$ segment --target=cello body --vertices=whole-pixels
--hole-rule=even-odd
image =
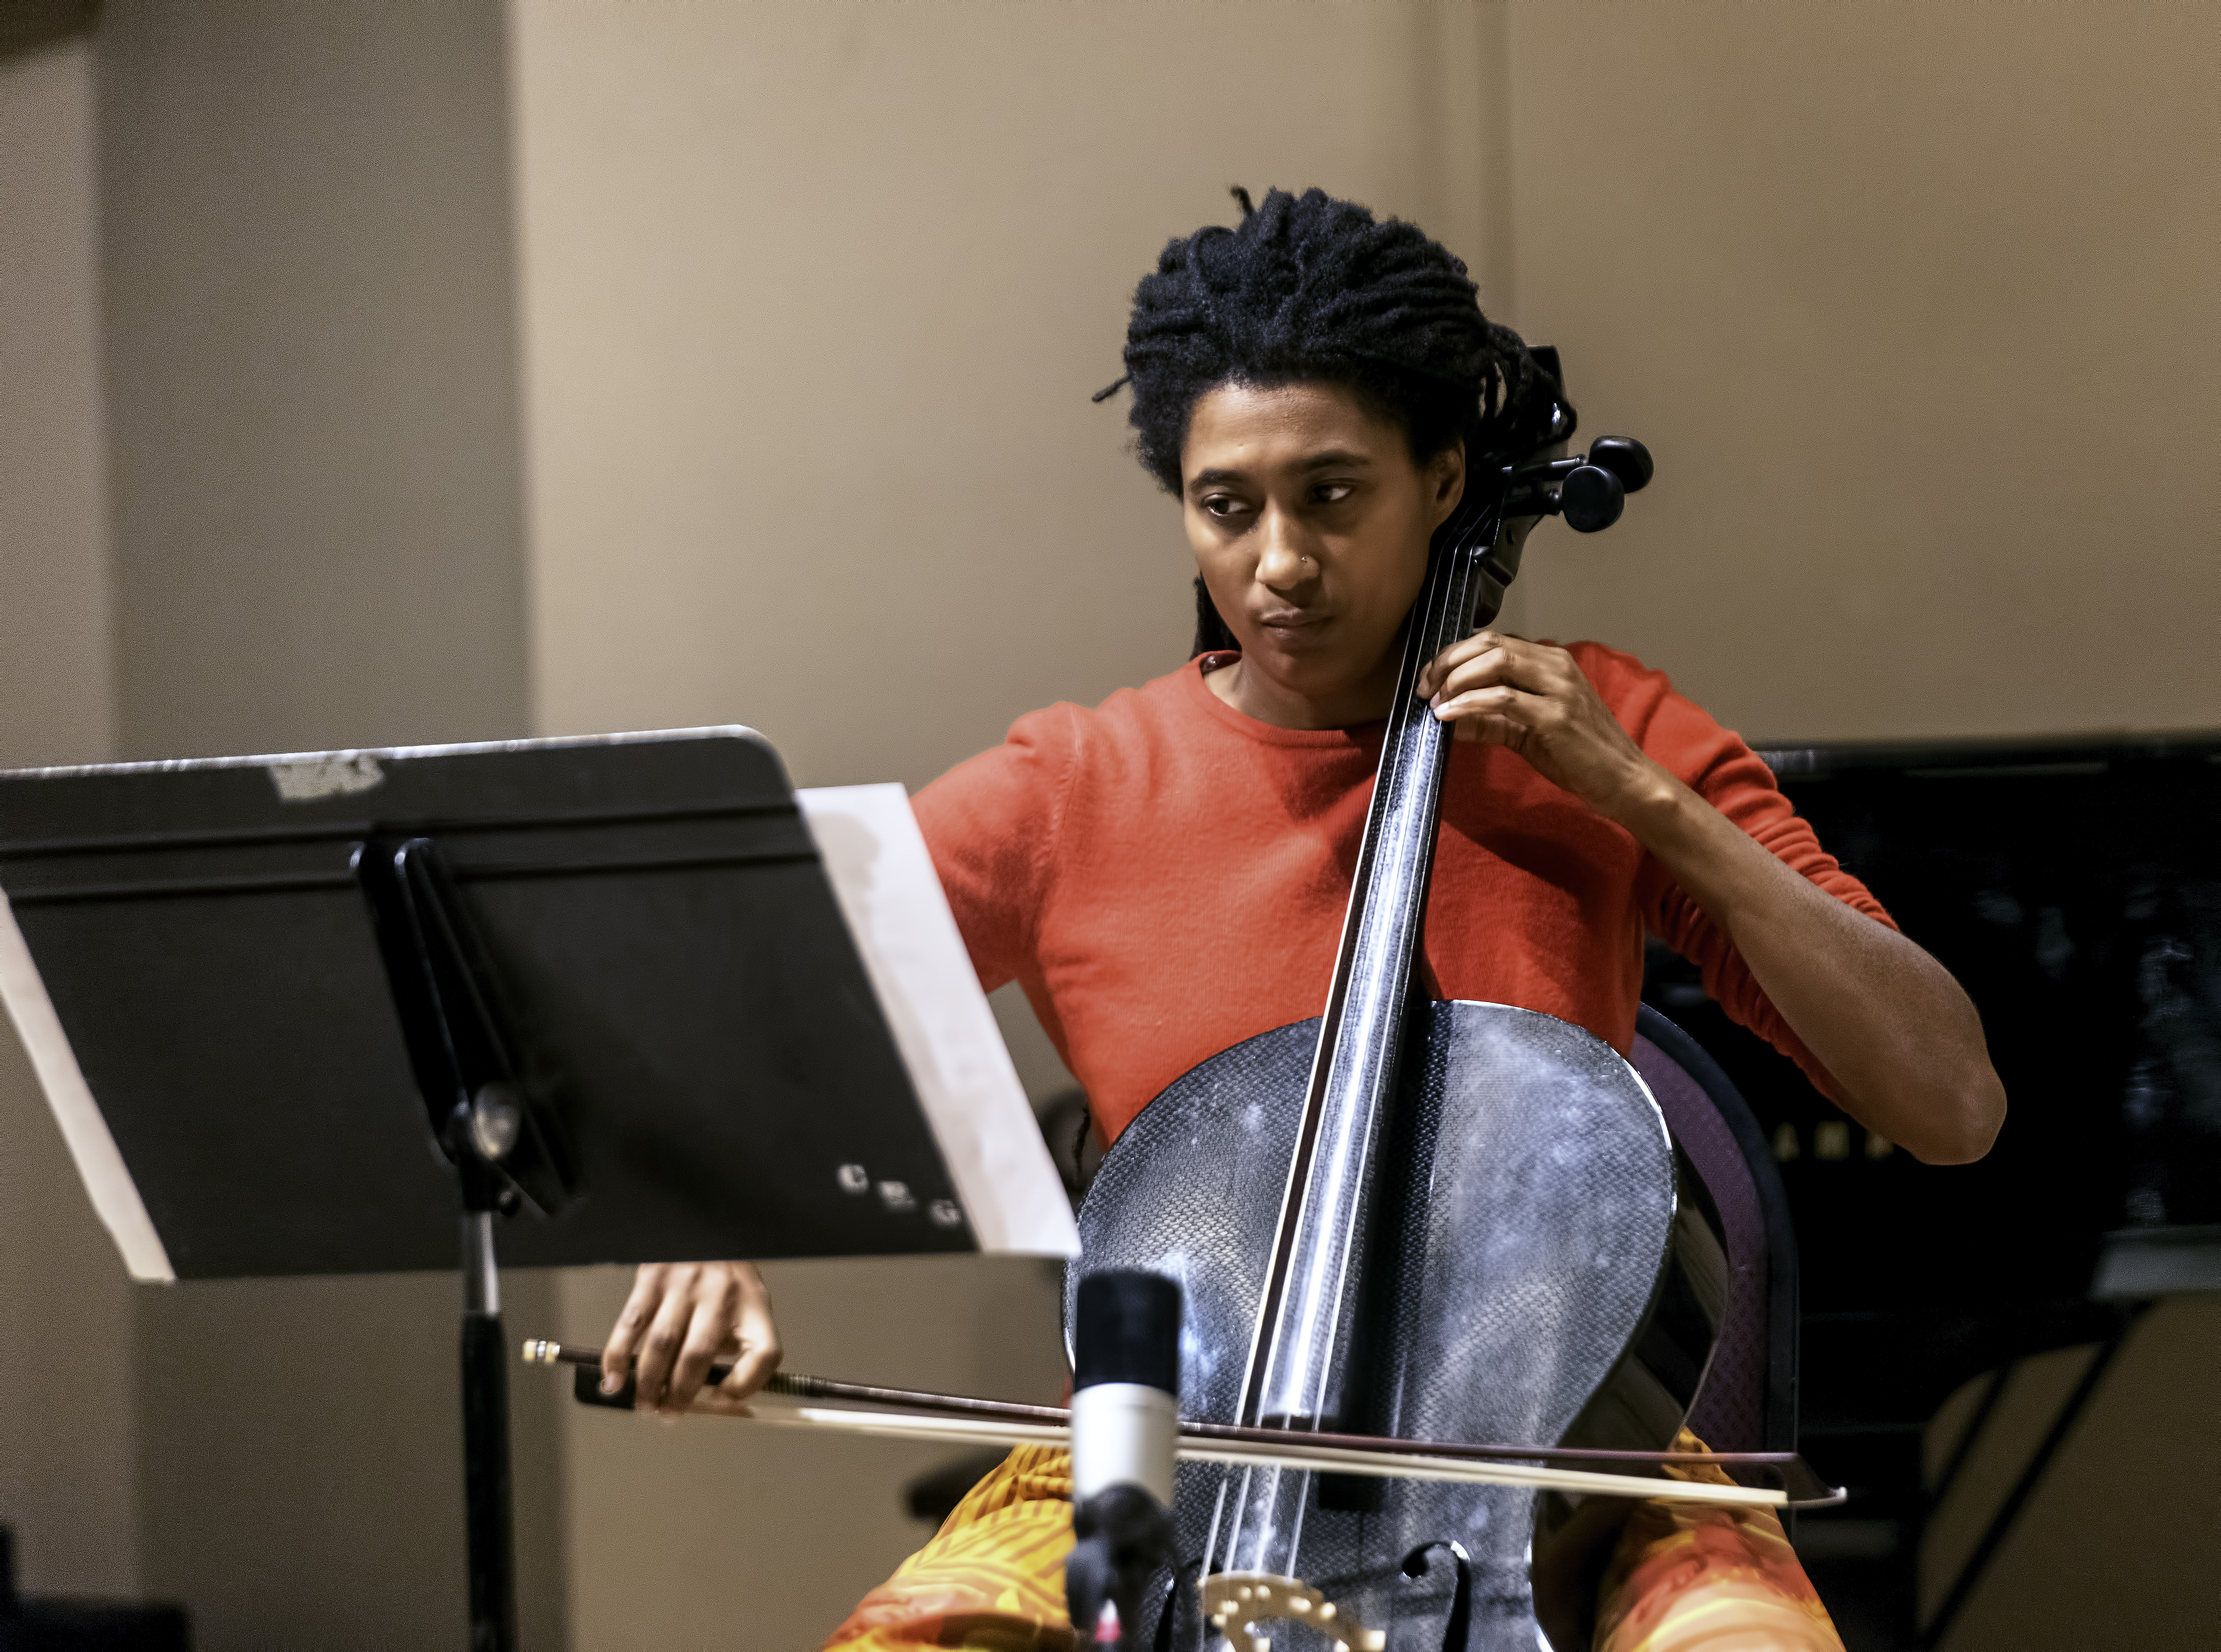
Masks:
[[[1346,1357],[1361,1367],[1350,1389],[1361,1414],[1336,1424],[1411,1439],[1557,1442],[1615,1374],[1661,1295],[1678,1248],[1675,1155],[1656,1102],[1617,1052],[1581,1029],[1532,1011],[1471,1002],[1415,1005],[1367,1224],[1371,1236]],[[1258,1036],[1198,1066],[1149,1104],[1108,1153],[1080,1215],[1083,1270],[1136,1267],[1177,1279],[1185,1291],[1182,1412],[1204,1420],[1236,1422],[1319,1023],[1311,1020]],[[1383,1634],[1389,1652],[1533,1652],[1539,1641],[1528,1567],[1539,1494],[1530,1488],[1291,1476],[1309,1481],[1302,1498],[1301,1578],[1338,1605],[1338,1619]],[[1204,1573],[1245,1569],[1228,1512],[1245,1479],[1280,1472],[1181,1464],[1175,1485],[1179,1556]],[[1403,1568],[1414,1551],[1454,1542],[1469,1556],[1467,1611],[1456,1611],[1460,1568],[1433,1562],[1415,1580]],[[1274,1647],[1334,1646],[1317,1629],[1274,1624]],[[1622,1418],[1599,1424],[1616,1443],[1656,1433]],[[1191,1650],[1204,1639],[1191,1608],[1172,1643]],[[1620,1386],[1645,1386],[1628,1361]]]

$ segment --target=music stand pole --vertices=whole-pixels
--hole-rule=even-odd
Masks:
[[[511,1479],[506,1381],[507,1340],[501,1316],[494,1221],[531,1199],[537,1209],[560,1209],[577,1191],[561,1123],[522,1076],[518,1044],[477,932],[436,841],[421,835],[401,842],[369,838],[353,856],[353,869],[377,929],[389,988],[434,1134],[457,1173],[461,1213],[462,1309],[460,1337],[470,1652],[516,1652],[517,1639]]]
[[[514,1652],[517,1640],[510,1444],[506,1388],[506,1339],[501,1311],[491,1209],[466,1210],[462,1218],[462,1268],[464,1295],[460,1342],[464,1438],[471,1652]]]

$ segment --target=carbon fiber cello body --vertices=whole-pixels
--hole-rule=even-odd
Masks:
[[[1149,1104],[1108,1154],[1080,1215],[1082,1255],[1067,1284],[1096,1269],[1143,1268],[1179,1280],[1185,1291],[1181,1410],[1205,1420],[1480,1442],[1664,1446],[1681,1418],[1708,1351],[1718,1246],[1685,1186],[1661,1111],[1628,1062],[1586,1030],[1527,1010],[1413,995],[1448,733],[1410,692],[1422,663],[1496,614],[1517,553],[1499,534],[1507,510],[1537,508],[1508,466],[1443,529],[1413,617],[1325,1015],[1258,1036],[1200,1064]],[[1191,1650],[1222,1636],[1236,1649],[1381,1648],[1395,1652],[1534,1652],[1542,1638],[1530,1573],[1538,1521],[1563,1516],[1530,1488],[1366,1480],[1275,1469],[1181,1465],[1174,1512],[1185,1575],[1168,1593],[1162,1643]],[[1574,460],[1551,466],[1569,492]]]
[[[1631,1354],[1691,1221],[1678,1207],[1674,1150],[1655,1103],[1624,1060],[1582,1029],[1532,1012],[1492,1004],[1436,1002],[1414,1007],[1395,1116],[1384,1136],[1346,1361],[1356,1367],[1338,1426],[1422,1440],[1559,1442],[1601,1392],[1612,1413],[1581,1434],[1590,1443],[1665,1445],[1686,1399],[1644,1401],[1664,1386]],[[1179,1280],[1187,1308],[1181,1377],[1183,1414],[1213,1421],[1242,1421],[1246,1361],[1256,1330],[1319,1023],[1312,1020],[1257,1036],[1198,1066],[1150,1104],[1106,1157],[1080,1217],[1084,1268],[1142,1267]],[[1539,1494],[1530,1488],[1363,1481],[1184,1463],[1176,1478],[1179,1555],[1212,1571],[1296,1576],[1337,1603],[1337,1618],[1384,1633],[1392,1651],[1535,1652],[1537,1627],[1528,1571]],[[1415,1551],[1452,1542],[1467,1551],[1467,1636],[1448,1641],[1460,1569],[1447,1549],[1429,1556],[1421,1577],[1404,1574]],[[1232,1517],[1247,1505],[1299,1518],[1300,1533],[1272,1532]],[[1336,1645],[1317,1630],[1275,1625],[1274,1648]],[[1196,1646],[1201,1629],[1191,1621],[1180,1643]]]

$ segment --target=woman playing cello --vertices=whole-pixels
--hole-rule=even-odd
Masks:
[[[1271,193],[1233,229],[1211,228],[1171,244],[1138,289],[1124,354],[1139,459],[1179,502],[1198,571],[1197,652],[1182,669],[1086,710],[1062,704],[1021,718],[1004,744],[958,767],[917,796],[916,811],[983,986],[1017,980],[1089,1098],[1095,1130],[1109,1142],[1171,1081],[1223,1048],[1314,1014],[1340,929],[1398,661],[1402,625],[1425,576],[1430,537],[1463,497],[1468,458],[1521,455],[1543,441],[1555,385],[1514,334],[1486,320],[1461,263],[1414,228],[1318,193]],[[1592,642],[1559,647],[1486,629],[1442,652],[1418,687],[1455,735],[1424,933],[1425,966],[1442,996],[1526,1007],[1584,1027],[1624,1054],[1633,1039],[1646,932],[1699,964],[1709,992],[1864,1125],[1931,1163],[1980,1158],[2005,1107],[1971,1002],[1815,840],[1751,750],[1636,659]],[[1064,1454],[1029,1447],[979,1483],[936,1536],[834,1633],[830,1649],[1070,1647],[1060,1568],[1072,1536]],[[1628,1524],[1604,1580],[1594,1644],[1603,1652],[1708,1648],[1836,1649],[1836,1634],[1771,1514],[1645,1504]],[[779,1339],[755,1270],[739,1263],[643,1267],[604,1352],[610,1386],[636,1355],[639,1403],[667,1411],[737,1409],[778,1364]],[[702,1392],[717,1358],[735,1361],[723,1385]]]

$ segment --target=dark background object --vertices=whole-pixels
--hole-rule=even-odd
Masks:
[[[909,1480],[904,1489],[904,1505],[912,1518],[931,1521],[937,1528],[973,1487],[1008,1456],[1006,1449],[996,1449],[956,1457]]]
[[[0,56],[32,50],[92,29],[97,16],[97,0],[7,0],[0,5]]]
[[[191,1636],[188,1615],[180,1606],[19,1596],[15,1588],[13,1532],[0,1525],[0,1652],[190,1652]]]
[[[1724,1018],[1684,961],[1654,947],[1644,997],[1703,1042],[1742,1092],[1770,1137],[1795,1217],[1802,1259],[1802,1449],[1822,1474],[1850,1486],[1850,1505],[1800,1521],[1799,1549],[1854,1652],[1935,1643],[2088,1397],[2133,1310],[2090,1292],[2109,1234],[2157,1241],[2221,1221],[2221,735],[2184,735],[1795,748],[1762,753],[1826,847],[1873,889],[1905,930],[1953,970],[1978,1005],[2011,1111],[1993,1152],[1972,1167],[1927,1167],[1846,1119],[1786,1060]],[[1923,1487],[1923,1430],[1945,1399],[1969,1380],[2042,1351],[2084,1344],[2100,1352],[1961,1578],[1928,1624],[1914,1622],[1920,1531],[1945,1486]]]
[[[1102,1161],[1103,1148],[1090,1117],[1086,1094],[1077,1086],[1058,1090],[1035,1105],[1036,1118],[1074,1211],[1079,1209]]]

